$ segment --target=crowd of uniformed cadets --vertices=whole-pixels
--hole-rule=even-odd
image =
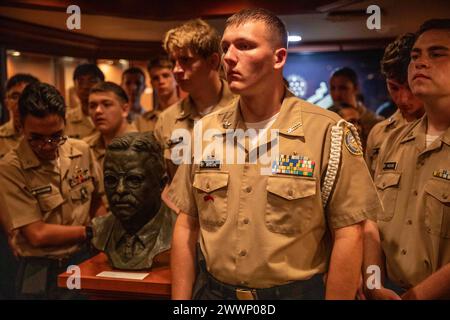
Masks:
[[[55,278],[69,266],[93,256],[89,244],[94,232],[90,224],[93,217],[110,213],[103,188],[102,168],[107,146],[116,137],[132,132],[152,131],[163,148],[169,180],[162,194],[163,200],[178,216],[174,229],[171,253],[172,299],[433,299],[450,298],[450,19],[428,20],[415,30],[400,36],[386,47],[380,63],[392,104],[376,114],[364,105],[355,71],[345,66],[332,72],[329,83],[333,106],[326,110],[295,97],[284,84],[283,69],[287,59],[287,32],[284,24],[277,16],[263,9],[245,9],[228,18],[223,35],[201,19],[192,20],[166,32],[163,43],[167,56],[151,58],[146,71],[133,67],[123,71],[121,84],[105,81],[104,73],[94,64],[80,64],[72,75],[79,104],[67,105],[57,89],[29,74],[16,74],[6,82],[4,107],[9,111],[9,121],[0,127],[0,203],[1,241],[0,299],[60,299],[83,298],[76,292],[58,288]],[[223,139],[213,148],[207,148],[211,140],[201,139],[201,161],[194,161],[194,155],[181,155],[182,163],[174,161],[175,150],[186,143],[194,129],[201,123],[202,130],[213,129]],[[147,75],[156,94],[153,110],[147,111],[141,104]],[[277,150],[269,164],[259,161],[261,146],[269,153]],[[244,155],[242,163],[221,157],[229,151]],[[273,129],[278,129],[277,140],[263,139]],[[252,130],[259,134],[238,137],[236,132]]]

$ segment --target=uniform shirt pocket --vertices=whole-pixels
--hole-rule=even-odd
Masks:
[[[202,226],[212,231],[222,226],[225,222],[227,218],[227,197],[229,176],[228,172],[199,172],[194,175],[193,185],[195,197],[197,205],[200,222]]]
[[[377,220],[384,221],[389,221],[393,218],[396,206],[397,199],[399,191],[399,184],[401,176],[401,173],[393,172],[389,172],[387,173],[381,173],[376,179],[375,183],[383,205],[383,209],[382,213],[377,216]]]
[[[316,179],[312,179],[284,176],[269,176],[267,180],[267,201],[265,217],[265,222],[267,227],[271,232],[285,234],[297,234],[303,232],[308,226],[312,216],[315,203],[316,187]]]
[[[60,192],[56,193],[44,195],[39,196],[38,199],[39,206],[42,211],[44,213],[52,211],[62,204],[64,201],[64,199],[60,193],[58,193]]]
[[[425,225],[429,233],[445,238],[450,238],[450,181],[437,178],[432,178],[426,183],[425,188]]]

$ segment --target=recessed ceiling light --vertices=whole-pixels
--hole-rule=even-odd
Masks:
[[[288,38],[288,42],[300,42],[302,39],[303,38],[299,35],[289,35]]]
[[[11,51],[11,53],[10,54],[15,57],[18,57],[22,54],[18,51]]]

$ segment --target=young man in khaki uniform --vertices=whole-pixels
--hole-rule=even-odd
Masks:
[[[90,89],[97,83],[104,81],[104,73],[94,64],[81,64],[75,69],[73,78],[74,80],[76,93],[80,101],[80,105],[68,110],[66,117],[66,127],[65,132],[67,136],[71,138],[82,139],[95,133],[95,127],[89,116],[89,97]]]
[[[377,166],[375,182],[386,211],[377,217],[379,236],[376,223],[367,221],[366,226],[366,235],[367,241],[365,264],[381,266],[387,280],[393,283],[393,292],[385,282],[381,288],[367,291],[370,297],[377,299],[433,299],[450,298],[450,77],[450,19],[428,20],[420,28],[411,53],[411,60],[408,70],[408,81],[413,94],[423,101],[426,114],[423,118],[393,131],[386,142],[382,147]]]
[[[28,74],[16,74],[7,81],[6,86],[6,96],[5,103],[10,115],[10,120],[0,127],[0,159],[9,151],[18,145],[21,135],[21,127],[18,112],[18,101],[25,87],[31,83],[38,82],[39,80],[33,76]]]
[[[334,70],[330,78],[330,94],[334,104],[345,103],[354,107],[359,112],[362,129],[362,134],[361,138],[363,143],[363,147],[365,147],[369,133],[375,124],[383,120],[384,119],[378,116],[364,105],[358,96],[360,95],[360,87],[358,81],[358,77],[356,73],[352,68],[345,67]]]
[[[47,84],[35,83],[26,87],[19,101],[19,110],[24,137],[17,148],[8,153],[0,162],[0,200],[6,225],[11,237],[12,250],[21,258],[16,284],[19,298],[58,298],[65,297],[67,292],[56,287],[57,274],[66,271],[67,265],[79,263],[81,258],[87,256],[82,245],[93,236],[88,226],[93,215],[105,212],[98,193],[99,169],[93,160],[87,144],[81,141],[71,140],[64,136],[65,101],[55,88]]]
[[[96,160],[102,169],[107,145],[116,137],[121,136],[130,132],[138,132],[133,124],[129,124],[127,120],[129,109],[129,102],[126,92],[119,86],[112,82],[101,82],[93,87],[90,92],[89,99],[89,114],[97,132],[92,135],[87,137],[83,140],[88,143],[93,153]]]
[[[25,87],[31,83],[40,81],[33,76],[28,74],[17,74],[8,79],[6,86],[6,95],[5,104],[9,112],[10,120],[0,127],[0,159],[7,153],[18,145],[22,136],[22,132],[18,108],[18,101]],[[8,239],[4,227],[2,214],[0,212],[0,256],[2,257],[0,260],[0,297],[7,299],[11,299],[15,296],[14,281],[14,277],[17,267],[17,262],[10,249],[8,243]]]
[[[391,117],[375,125],[370,132],[368,138],[365,153],[366,162],[373,177],[375,171],[377,158],[382,144],[386,139],[390,132],[399,127],[403,126],[407,123],[418,119],[424,115],[423,103],[416,97],[412,93],[407,82],[407,70],[410,59],[410,51],[415,40],[415,35],[411,33],[407,33],[388,45],[385,50],[383,58],[381,62],[381,69],[386,78],[387,88],[390,95],[394,103],[398,109]]]
[[[170,178],[173,178],[178,166],[173,162],[171,156],[173,147],[180,143],[184,143],[177,134],[172,134],[177,129],[184,129],[191,132],[195,121],[200,119],[205,115],[221,108],[229,103],[234,97],[228,88],[227,83],[219,78],[220,58],[220,38],[216,31],[204,21],[197,19],[186,23],[165,33],[164,47],[174,64],[173,73],[177,82],[181,89],[189,94],[186,98],[169,107],[159,115],[154,132],[156,138],[162,144]]]
[[[224,139],[217,144],[205,142],[202,146],[203,153],[194,152],[194,163],[180,165],[169,191],[169,196],[180,209],[174,232],[171,261],[172,273],[172,298],[180,299],[319,299],[324,297],[323,276],[326,272],[326,298],[354,299],[356,292],[362,258],[362,235],[360,224],[369,215],[381,214],[381,207],[359,146],[347,126],[338,144],[344,144],[339,152],[340,163],[334,185],[327,184],[328,191],[332,190],[327,205],[322,205],[323,179],[329,163],[331,129],[340,119],[337,115],[294,97],[284,86],[282,71],[287,57],[287,33],[284,25],[278,17],[263,9],[246,9],[228,18],[222,41],[223,59],[230,89],[241,96],[238,101],[200,120],[193,132],[195,137],[201,125],[203,132],[213,129],[212,135]],[[273,130],[280,132],[277,139],[260,140],[259,148],[255,148],[255,135],[237,136],[238,130],[259,129],[265,134]],[[200,271],[196,278],[196,242],[200,243],[199,257]],[[264,160],[267,155],[266,146],[272,157]],[[256,150],[259,155],[255,162]]]
[[[121,86],[124,90],[128,98],[129,108],[128,119],[129,123],[134,121],[143,114],[145,110],[141,104],[141,97],[146,87],[145,75],[143,71],[139,68],[135,67],[127,68],[122,74]]]
[[[146,112],[135,120],[135,125],[139,132],[154,131],[155,125],[159,115],[163,111],[180,100],[180,97],[178,87],[172,71],[173,69],[173,63],[166,57],[160,57],[150,60],[147,68],[150,78],[150,82],[155,93],[154,95],[155,101],[153,110]]]

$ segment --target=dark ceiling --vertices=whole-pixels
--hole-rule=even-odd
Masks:
[[[0,5],[12,6],[22,8],[61,11],[65,12],[67,7],[74,4],[82,8],[82,12],[88,14],[140,19],[147,19],[161,21],[191,19],[193,11],[198,17],[209,18],[224,17],[232,14],[244,8],[253,7],[261,7],[270,10],[279,15],[325,12],[362,1],[356,0],[281,0],[277,1],[271,0],[183,0],[150,0],[146,1],[138,0],[119,0],[71,1],[63,0],[59,1],[53,0],[22,0],[12,1],[0,0]]]

